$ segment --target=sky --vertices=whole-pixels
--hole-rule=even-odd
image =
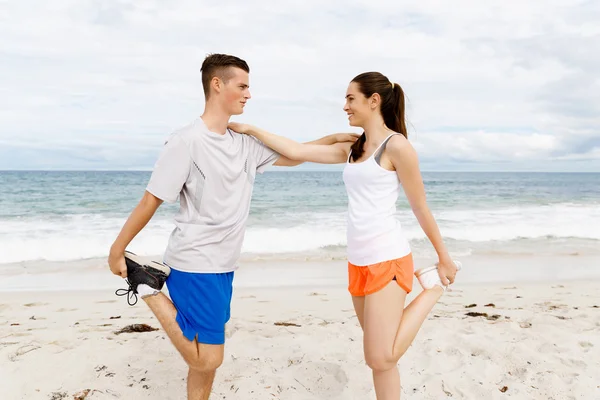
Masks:
[[[403,87],[407,96],[409,137],[417,150],[423,171],[600,171],[600,23],[600,1],[438,1],[306,0],[300,1],[98,0],[0,1],[0,169],[71,170],[151,170],[167,135],[201,115],[204,103],[199,66],[209,53],[229,53],[245,59],[251,67],[250,82],[252,96],[243,115],[234,118],[304,142],[335,132],[360,132],[349,126],[342,108],[347,85],[359,72],[378,71]],[[319,169],[323,166],[308,165],[303,168]]]

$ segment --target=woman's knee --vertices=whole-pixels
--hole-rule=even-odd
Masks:
[[[383,352],[379,352],[373,354],[365,353],[365,360],[367,364],[373,371],[378,372],[382,372],[387,371],[397,366],[398,359],[394,358],[392,354],[387,354]]]

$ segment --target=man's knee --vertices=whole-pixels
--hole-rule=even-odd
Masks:
[[[183,357],[190,368],[191,369],[198,372],[214,372],[223,364],[224,352],[223,346],[198,344],[198,351],[194,354]]]

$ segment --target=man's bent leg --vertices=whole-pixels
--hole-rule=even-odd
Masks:
[[[210,393],[217,368],[222,364],[224,351],[224,345],[212,345],[199,343],[187,339],[184,335],[176,319],[177,315],[177,310],[169,298],[161,292],[155,296],[144,297],[146,303],[152,311],[176,348],[189,366],[188,381],[187,385],[188,389],[188,400],[205,400],[209,398]]]
[[[160,293],[154,296],[149,296],[144,298],[146,303],[155,315],[172,342],[188,364],[195,363],[198,353],[198,349],[195,341],[188,340],[184,335],[176,319],[177,315],[177,311],[174,305],[168,297],[164,293]]]

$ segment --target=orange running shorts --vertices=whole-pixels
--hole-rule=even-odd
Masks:
[[[407,255],[401,258],[396,259],[365,266],[358,266],[348,263],[349,281],[348,290],[352,296],[365,296],[376,292],[382,289],[389,284],[392,280],[396,280],[397,284],[408,293],[412,291],[414,268],[412,253]]]

